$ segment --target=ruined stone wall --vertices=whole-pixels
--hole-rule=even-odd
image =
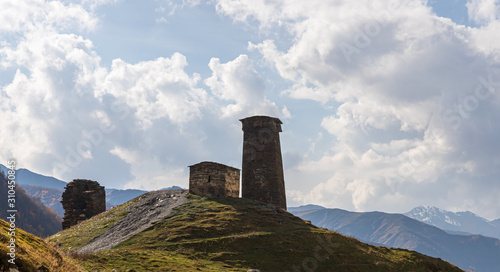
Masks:
[[[90,218],[106,210],[105,195],[105,190],[103,186],[100,186],[98,182],[89,180],[76,179],[66,185],[64,193],[62,195],[62,200],[61,202],[65,211],[62,224],[62,228],[65,229],[77,224],[82,221]]]
[[[198,164],[190,166],[189,188],[189,192],[194,194],[211,197],[239,197],[240,171],[241,170],[221,164],[212,162],[202,162]]]
[[[274,205],[286,210],[286,199],[282,159],[279,134],[282,122],[277,118],[262,116],[254,116],[239,120],[242,122],[244,134],[242,170],[242,197],[257,200]]]

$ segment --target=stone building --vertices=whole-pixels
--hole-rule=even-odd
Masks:
[[[197,164],[190,166],[189,187],[189,192],[198,195],[206,196],[215,198],[216,197],[232,197],[239,198],[240,176],[240,170],[236,168],[213,162],[202,162]]]
[[[286,199],[282,159],[279,134],[282,122],[277,118],[265,116],[253,116],[241,120],[244,134],[242,170],[242,197],[245,198],[258,200],[286,210]]]
[[[106,210],[105,195],[105,189],[98,182],[89,180],[76,179],[66,185],[64,193],[62,195],[62,205],[65,211],[61,228],[66,229]]]

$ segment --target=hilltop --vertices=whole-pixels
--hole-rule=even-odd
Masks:
[[[211,199],[193,195],[186,195],[185,191],[158,191],[145,194],[48,238],[49,243],[76,257],[79,263],[87,270],[148,271],[246,271],[250,269],[259,269],[263,271],[462,271],[456,267],[439,259],[433,258],[411,251],[372,246],[334,232],[319,228],[285,211],[257,201],[232,198]],[[134,232],[127,226],[136,223],[143,228]]]

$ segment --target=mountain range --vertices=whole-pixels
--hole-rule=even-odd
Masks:
[[[500,239],[500,219],[491,221],[477,215],[469,211],[461,212],[452,212],[429,206],[419,206],[404,214],[409,217],[444,230],[450,233],[457,234],[479,234]]]
[[[306,207],[290,208],[291,212],[305,220],[311,221],[314,225],[336,231],[346,235],[351,236],[371,244],[413,250],[431,256],[446,260],[466,270],[485,272],[497,272],[500,265],[500,240],[480,235],[457,235],[446,232],[438,228],[400,214],[392,214],[377,212],[356,213],[338,209],[327,209],[320,206],[311,205]]]
[[[56,178],[35,173],[27,169],[22,168],[16,170],[16,182],[31,196],[37,199],[42,203],[52,209],[61,216],[64,217],[64,210],[60,202],[67,183]],[[147,192],[146,190],[130,189],[121,189],[105,188],[106,194],[106,205],[108,209],[114,206],[119,205],[128,201]],[[9,170],[4,165],[0,164],[0,171],[6,172]],[[183,189],[177,186],[167,187],[161,190],[174,189]]]
[[[10,187],[6,178],[3,174],[0,174],[0,195],[2,196],[0,206],[0,218],[5,219],[9,217],[13,217],[14,222],[17,227],[40,237],[46,237],[60,231],[62,228],[61,224],[62,220],[61,216],[56,213],[51,209],[47,207],[30,196],[21,188],[16,186],[14,191],[16,193],[9,193],[14,187]],[[8,194],[13,196],[14,202],[7,202],[7,196]],[[9,212],[9,210],[14,210],[17,212]],[[10,206],[10,204],[14,204],[14,206]]]
[[[34,185],[62,190],[64,190],[67,183],[63,181],[57,179],[53,177],[43,175],[32,172],[27,169],[21,168],[16,170],[16,183],[23,185]],[[0,170],[7,174],[8,169],[5,165],[0,164]]]

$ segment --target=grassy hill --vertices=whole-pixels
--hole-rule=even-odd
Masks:
[[[149,227],[121,242],[111,249],[97,252],[83,252],[79,249],[111,231],[116,232],[112,227],[126,219],[128,214],[142,201],[143,196],[137,198],[48,238],[48,242],[73,255],[84,268],[90,271],[111,271],[115,269],[119,271],[246,271],[250,269],[259,269],[263,271],[430,271],[462,271],[449,263],[410,251],[371,246],[337,233],[316,227],[289,213],[265,204],[245,199],[209,199],[188,194],[188,202],[175,208],[167,217],[158,220]]]
[[[7,246],[11,237],[7,235],[9,226],[4,220],[0,220],[0,271],[11,271],[10,268],[14,268],[21,272],[41,271],[66,272],[70,271],[75,272],[82,271],[78,265],[64,254],[60,252],[54,247],[49,245],[40,238],[24,231],[20,229],[16,229],[16,252],[15,265],[8,262],[10,258],[7,254]]]

